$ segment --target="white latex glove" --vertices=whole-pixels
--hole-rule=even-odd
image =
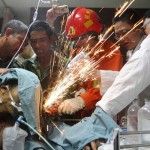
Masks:
[[[83,99],[79,96],[71,99],[68,99],[62,102],[60,106],[59,105],[58,110],[59,114],[72,114],[82,109],[85,105],[85,103]]]
[[[57,12],[58,6],[57,5],[53,5],[52,8],[47,11],[46,17],[46,21],[53,27],[54,22],[57,18],[57,17],[62,15],[65,13],[59,13]]]
[[[80,89],[80,90],[75,93],[75,97],[77,97],[81,94],[86,92],[87,91],[83,88]]]

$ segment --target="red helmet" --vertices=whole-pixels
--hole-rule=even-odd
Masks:
[[[67,37],[71,38],[75,38],[85,33],[92,31],[98,33],[100,33],[103,27],[103,26],[99,21],[99,17],[95,12],[90,9],[87,9],[83,7],[77,7],[68,18],[66,24],[65,28],[66,34]]]

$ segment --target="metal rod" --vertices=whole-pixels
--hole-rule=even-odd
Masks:
[[[146,130],[148,131],[130,131],[124,132],[120,132],[120,135],[125,135],[138,134],[150,134],[150,130]]]
[[[143,147],[150,147],[150,143],[143,143],[145,144],[141,143],[143,144],[139,144],[125,145],[120,145],[120,149],[128,148],[132,148]]]
[[[120,129],[116,128],[117,129],[114,129],[115,134],[114,135],[113,140],[114,138],[114,150],[120,150]]]
[[[120,135],[126,135],[141,134],[150,134],[150,130],[144,131],[135,131],[121,132],[118,130],[118,132],[115,138],[114,143],[114,150],[118,150],[127,148],[131,148],[146,147],[150,147],[150,143],[146,143],[136,144],[131,144],[133,145],[129,144],[125,145],[120,145]]]

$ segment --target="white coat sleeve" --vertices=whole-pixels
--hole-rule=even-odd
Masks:
[[[139,93],[140,94],[149,84],[150,86],[150,45],[149,47],[150,40],[150,36],[148,36],[142,43],[139,50],[135,52],[128,62],[124,66],[119,73],[111,87],[109,88],[102,98],[96,105],[99,106],[110,115],[115,115],[119,112],[135,99]]]
[[[101,85],[100,91],[101,95],[104,95],[108,89],[113,83],[115,79],[119,72],[119,71],[104,70],[100,70]]]

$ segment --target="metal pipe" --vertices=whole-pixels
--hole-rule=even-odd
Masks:
[[[145,147],[150,147],[150,143],[143,143],[145,144],[141,143],[143,144],[139,144],[125,145],[120,145],[120,149],[128,148],[132,148]]]
[[[144,131],[132,131],[124,132],[120,132],[120,130],[118,130],[117,134],[114,140],[114,150],[118,150],[127,148],[131,148],[146,147],[150,147],[150,143],[144,143],[138,144],[134,144],[120,145],[120,135],[126,135],[141,134],[150,134],[150,130]]]
[[[120,132],[120,135],[125,135],[138,134],[150,134],[150,130],[146,130],[148,131],[130,131],[124,132]]]

